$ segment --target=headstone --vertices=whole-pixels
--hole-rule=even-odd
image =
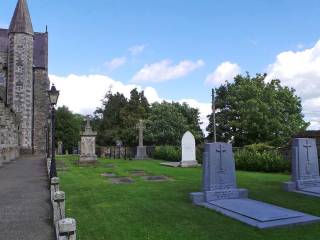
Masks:
[[[90,120],[91,119],[87,118],[87,122],[86,124],[85,131],[81,133],[81,147],[80,158],[79,162],[82,163],[95,163],[97,160],[97,156],[95,152],[95,142],[97,133],[93,131],[91,126],[90,124]]]
[[[63,153],[63,145],[62,141],[58,141],[58,146],[57,153],[58,155],[62,155]]]
[[[182,159],[181,164],[180,162],[181,167],[193,167],[198,165],[197,161],[196,160],[196,148],[195,139],[191,132],[188,131],[183,135],[181,143],[182,155]]]
[[[189,194],[194,204],[206,207],[255,227],[262,229],[289,225],[302,224],[313,222],[320,221],[320,218],[314,216],[257,201],[246,198],[248,193],[246,189],[241,189],[237,188],[236,180],[234,159],[231,144],[223,143],[209,143],[205,145],[205,149],[203,163],[203,188],[202,192],[194,193]]]
[[[140,120],[136,127],[138,129],[139,133],[139,146],[137,146],[137,151],[135,159],[139,159],[141,160],[146,159],[148,158],[146,148],[146,146],[143,146],[143,132],[145,128],[143,121],[144,120]]]
[[[292,143],[292,181],[284,183],[285,190],[289,191],[293,191],[309,195],[320,197],[320,184],[319,167],[317,150],[316,143],[316,139],[302,138],[295,138]]]

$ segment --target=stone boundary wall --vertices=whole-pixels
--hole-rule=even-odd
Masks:
[[[19,122],[18,118],[11,108],[9,108],[4,102],[2,98],[0,98],[0,165],[1,167],[3,163],[7,163],[19,157],[20,152],[19,143],[18,138],[19,140]]]
[[[114,146],[100,146],[96,147],[97,156],[101,157],[105,158],[105,157],[109,158],[120,159],[131,159],[135,157],[136,155],[137,148],[136,147]],[[154,146],[146,146],[148,156],[152,156],[154,152],[155,148]]]
[[[53,225],[55,229],[56,235],[56,239],[59,240],[76,240],[76,223],[75,219],[71,218],[65,218],[65,193],[62,191],[60,191],[59,182],[59,178],[57,177],[53,177],[55,178],[51,178],[50,187],[51,200],[53,211]],[[49,180],[50,178],[50,170],[51,160],[49,157],[47,160],[47,169]]]

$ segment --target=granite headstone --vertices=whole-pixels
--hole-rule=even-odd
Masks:
[[[247,198],[248,192],[246,189],[241,189],[237,188],[235,170],[235,164],[231,144],[223,143],[209,143],[205,145],[205,149],[203,163],[203,188],[202,192],[192,193],[190,195],[194,204],[206,207],[243,222],[258,228],[267,228],[306,223],[320,221],[320,218],[310,215],[269,204],[253,200]]]
[[[309,195],[320,197],[320,184],[319,167],[317,150],[316,143],[316,139],[302,138],[295,138],[292,143],[292,181],[284,183],[284,189],[288,191],[293,191]]]

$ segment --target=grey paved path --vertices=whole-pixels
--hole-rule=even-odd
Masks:
[[[49,197],[48,182],[45,167],[45,161],[39,157],[20,157],[22,158],[8,164],[4,164],[2,168],[0,168],[0,240],[54,240],[54,231],[52,225],[52,212]]]

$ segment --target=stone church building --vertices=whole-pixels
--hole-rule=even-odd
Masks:
[[[49,89],[48,64],[48,32],[35,32],[33,27],[26,0],[18,0],[9,28],[10,29],[0,29],[0,155],[4,148],[14,148],[16,152],[25,153],[44,154],[47,150],[48,128],[50,123],[49,119],[49,103],[47,91]]]

